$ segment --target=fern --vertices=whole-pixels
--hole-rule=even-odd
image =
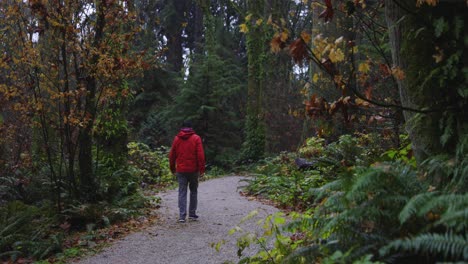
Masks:
[[[457,210],[451,210],[453,209],[448,210],[441,216],[440,220],[435,223],[435,225],[445,225],[449,227],[454,229],[455,231],[460,232],[464,230],[468,227],[468,221],[467,223],[468,215],[468,208],[461,208]]]
[[[380,255],[386,255],[392,250],[402,250],[421,253],[423,254],[438,255],[442,255],[445,260],[450,260],[454,261],[463,260],[468,260],[468,241],[466,235],[458,235],[451,233],[440,234],[428,233],[421,234],[413,238],[408,238],[396,240],[380,250]]]
[[[468,207],[468,194],[451,194],[437,195],[440,193],[435,192],[431,193],[425,193],[419,194],[412,198],[408,204],[403,209],[400,214],[400,222],[405,223],[411,216],[416,215],[421,217],[430,212],[439,213],[447,212],[444,217],[450,217],[449,211],[450,212],[454,210],[457,211],[464,208]]]
[[[417,214],[419,210],[423,205],[427,203],[427,201],[434,197],[437,193],[435,192],[430,192],[428,193],[421,193],[411,198],[409,201],[402,210],[399,215],[399,219],[401,223],[404,223],[408,221],[408,219]]]

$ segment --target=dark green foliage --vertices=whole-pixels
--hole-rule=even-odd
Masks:
[[[320,139],[309,139],[299,153],[317,161],[315,171],[320,172],[323,178],[317,177],[314,182],[318,188],[311,188],[305,196],[304,191],[293,184],[296,171],[286,166],[275,166],[271,163],[258,167],[270,176],[256,176],[247,188],[250,193],[265,195],[269,198],[282,202],[281,197],[309,197],[312,201],[306,204],[308,210],[299,216],[293,217],[292,221],[278,230],[291,233],[291,240],[282,240],[285,250],[276,245],[269,253],[274,255],[278,251],[284,255],[284,260],[293,263],[304,263],[338,257],[335,252],[342,252],[336,263],[351,263],[363,260],[381,260],[389,263],[416,262],[432,263],[438,261],[467,261],[468,247],[466,234],[468,211],[468,197],[466,193],[467,169],[467,158],[466,139],[462,137],[456,151],[456,157],[436,156],[425,161],[418,167],[414,166],[413,158],[409,158],[406,146],[396,150],[379,151],[385,154],[380,157],[377,145],[367,140],[372,137],[362,135],[358,137],[342,136],[338,141],[327,145]],[[289,199],[291,207],[304,201]],[[269,195],[279,190],[282,196]],[[442,183],[432,179],[443,179]]]
[[[437,256],[441,259],[445,261],[451,260],[455,261],[468,260],[468,240],[466,235],[458,235],[450,233],[439,234],[433,233],[423,233],[411,238],[407,238],[398,240],[392,242],[381,250],[381,254],[386,255],[391,249],[402,250],[409,252],[413,252],[417,254]]]
[[[172,181],[173,177],[169,169],[168,152],[165,148],[161,148],[156,150],[151,150],[150,147],[142,143],[136,142],[131,142],[128,144],[129,152],[129,170],[139,179],[138,182],[142,182],[152,184],[156,183],[161,184],[166,184]]]
[[[251,116],[247,116],[245,126],[246,136],[245,140],[243,144],[241,156],[242,161],[249,162],[261,160],[265,154],[265,125],[261,123],[258,117],[250,115]]]
[[[294,162],[295,155],[284,153],[276,158],[269,159],[265,159],[262,165],[258,166],[256,170],[256,174],[253,178],[246,180],[250,183],[245,189],[249,194],[262,197],[267,198],[276,202],[282,207],[295,207],[296,209],[305,208],[311,206],[313,199],[308,191],[311,188],[320,186],[323,181],[318,170],[299,171]]]
[[[468,243],[466,235],[468,214],[468,199],[466,183],[468,174],[464,173],[468,168],[466,142],[466,137],[462,137],[461,143],[457,146],[456,155],[452,160],[442,156],[433,157],[425,161],[422,166],[427,171],[429,179],[444,179],[444,184],[437,187],[433,186],[429,186],[429,192],[421,192],[416,194],[405,206],[401,211],[399,215],[400,222],[402,226],[414,225],[414,223],[424,223],[423,225],[419,224],[417,228],[412,235],[397,239],[381,249],[380,254],[387,255],[393,252],[403,251],[430,256],[434,259],[448,261],[468,261]]]
[[[9,202],[6,206],[0,208],[0,259],[11,258],[13,261],[20,257],[26,257],[31,256],[38,259],[42,259],[50,254],[61,250],[62,242],[62,235],[59,233],[52,233],[52,221],[43,213],[49,211],[45,208],[40,208],[26,205],[18,201]]]

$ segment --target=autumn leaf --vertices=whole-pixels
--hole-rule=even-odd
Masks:
[[[239,25],[240,29],[239,31],[242,33],[246,33],[250,30],[248,30],[248,26],[244,23],[245,24],[241,24],[240,27]]]
[[[279,52],[284,48],[286,44],[283,42],[280,34],[278,34],[271,40],[270,45],[271,50],[273,53],[277,53]]]
[[[334,48],[330,50],[329,56],[330,60],[334,63],[339,62],[344,60],[344,53],[339,48],[335,49]]]
[[[291,55],[296,63],[300,64],[301,63],[305,60],[307,60],[309,59],[308,48],[305,42],[300,38],[292,42],[289,47]]]
[[[370,66],[368,62],[362,62],[364,63],[360,63],[358,67],[358,71],[364,73],[368,73],[370,69]]]
[[[303,39],[305,43],[310,43],[311,38],[310,34],[306,33],[307,32],[302,32],[301,34],[301,38]]]
[[[392,75],[398,80],[403,80],[405,78],[405,74],[403,70],[398,67],[393,67],[391,73],[392,71]]]
[[[388,65],[383,63],[379,65],[379,70],[382,76],[385,78],[391,75],[391,70],[390,70]]]
[[[355,103],[356,106],[367,107],[370,105],[368,102],[362,99],[358,98],[356,98],[354,103]]]
[[[286,42],[286,41],[289,37],[289,32],[286,30],[285,29],[282,33],[281,31],[280,38],[282,42]]]
[[[319,79],[319,75],[316,73],[314,73],[312,80],[314,83],[317,83]]]

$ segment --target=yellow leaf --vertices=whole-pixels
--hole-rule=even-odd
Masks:
[[[334,48],[330,50],[330,52],[329,56],[330,60],[334,63],[339,62],[344,60],[344,55],[340,48],[334,49]]]
[[[264,19],[259,19],[256,21],[256,25],[259,26],[262,24],[263,20]]]
[[[245,33],[246,33],[250,30],[248,30],[248,26],[246,24],[242,24],[238,27],[240,27],[240,32]]]
[[[252,14],[250,14],[245,17],[245,21],[250,21],[250,20],[252,16]]]
[[[314,83],[317,83],[319,79],[319,75],[316,73],[313,75],[313,79],[312,79]]]
[[[311,38],[310,34],[306,33],[307,32],[302,32],[301,34],[301,38],[303,39],[305,43],[309,43],[311,39]]]
[[[365,101],[359,98],[357,98],[355,99],[355,103],[357,106],[361,106],[366,107],[370,105],[367,101]]]
[[[286,30],[282,32],[280,36],[280,40],[283,42],[284,42],[288,39],[289,35],[288,31]]]
[[[369,66],[368,62],[362,62],[364,63],[360,63],[358,67],[358,70],[359,72],[368,73],[370,69],[370,64]]]

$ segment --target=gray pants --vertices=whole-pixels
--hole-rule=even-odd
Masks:
[[[189,187],[190,191],[189,216],[193,216],[196,215],[197,203],[197,195],[198,183],[199,173],[176,173],[179,185],[178,195],[179,219],[186,219],[187,213],[187,186]]]

